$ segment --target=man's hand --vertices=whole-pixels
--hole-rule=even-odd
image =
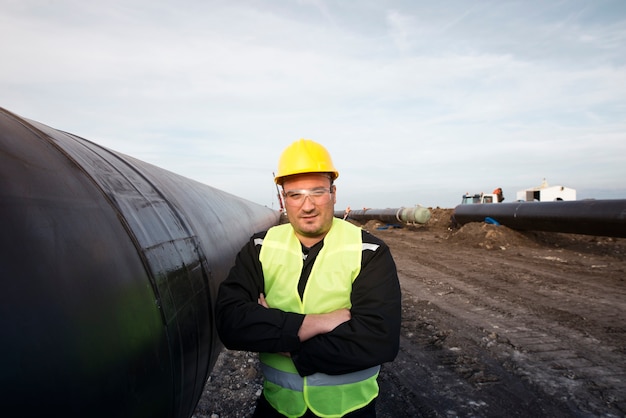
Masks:
[[[263,293],[260,293],[260,295],[258,299],[258,304],[266,308],[269,308],[269,306],[266,301]]]
[[[308,314],[306,315],[298,333],[298,336],[301,342],[303,342],[317,335],[330,332],[341,324],[350,320],[352,315],[348,309],[344,308],[329,313],[321,314]]]

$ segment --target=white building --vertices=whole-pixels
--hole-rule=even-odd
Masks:
[[[577,190],[562,186],[549,186],[546,180],[544,179],[541,186],[523,190],[517,192],[517,201],[576,201],[576,191]]]

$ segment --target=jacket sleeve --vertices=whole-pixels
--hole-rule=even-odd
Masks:
[[[392,361],[398,353],[401,318],[401,292],[395,264],[390,251],[384,242],[363,231],[363,242],[378,245],[375,250],[363,249],[362,269],[354,282],[351,298],[351,320],[337,327],[330,333],[317,336],[301,344],[300,349],[291,353],[294,363],[300,374],[304,376],[317,372],[332,374],[348,373]]]
[[[222,342],[228,349],[258,352],[289,352],[300,348],[300,342],[297,334],[305,315],[294,313],[284,312],[277,309],[268,309],[258,304],[258,298],[264,287],[263,272],[258,258],[260,246],[255,239],[263,238],[264,232],[253,236],[237,255],[235,264],[231,269],[228,276],[220,285],[216,305],[216,325],[219,336]]]

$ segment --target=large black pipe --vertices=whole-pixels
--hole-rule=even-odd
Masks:
[[[516,230],[528,230],[571,233],[615,237],[626,237],[626,200],[582,200],[580,201],[530,202],[458,205],[454,210],[453,217],[456,222],[462,225],[471,222],[483,222],[488,216],[501,224]]]
[[[186,418],[192,415],[221,347],[214,327],[213,306],[219,283],[225,278],[237,252],[252,233],[278,223],[280,213],[108,149],[81,138],[20,117],[0,108],[0,336],[0,406],[12,416],[117,417],[167,417]]]

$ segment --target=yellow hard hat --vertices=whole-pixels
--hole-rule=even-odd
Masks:
[[[286,148],[281,155],[278,164],[278,172],[274,179],[277,184],[282,184],[284,177],[296,174],[311,173],[329,173],[332,181],[340,175],[333,165],[329,152],[323,146],[309,139],[299,139]]]

